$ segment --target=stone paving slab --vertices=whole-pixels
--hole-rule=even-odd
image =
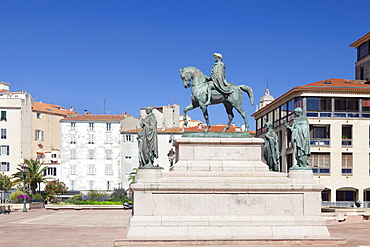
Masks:
[[[35,209],[27,212],[15,211],[8,215],[0,215],[0,246],[46,246],[44,247],[53,246],[79,246],[114,246],[114,239],[120,239],[125,238],[127,225],[131,211],[119,210],[61,210],[53,211],[42,209]]]
[[[58,246],[62,247],[101,246],[114,246],[114,241],[126,238],[127,227],[131,211],[129,210],[60,210],[56,211],[41,209],[34,209],[27,212],[23,212],[19,211],[4,215],[0,215],[0,247],[16,246],[23,247],[29,246],[40,247]],[[370,220],[365,220],[356,222],[333,222],[327,223],[327,225],[332,237],[347,239],[347,244],[341,246],[351,247],[360,246],[365,247],[370,247]],[[222,245],[222,247],[226,247],[229,245]]]

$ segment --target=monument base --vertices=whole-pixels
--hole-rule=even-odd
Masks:
[[[263,140],[256,138],[181,138],[175,142],[177,161],[173,171],[153,176],[141,176],[139,168],[138,177],[157,177],[157,180],[139,179],[131,188],[134,193],[134,214],[130,221],[127,237],[133,243],[144,240],[157,243],[178,240],[183,242],[190,241],[202,242],[206,241],[261,241],[278,243],[278,241],[330,241],[330,236],[324,220],[320,215],[321,211],[321,192],[324,187],[316,183],[311,170],[293,170],[288,174],[268,171],[268,166],[261,161],[262,147]]]
[[[210,239],[202,240],[143,240],[115,240],[114,246],[176,246],[239,246],[288,246],[300,246],[335,247],[346,244],[346,239],[337,239],[329,238],[327,239],[236,239],[214,240]]]

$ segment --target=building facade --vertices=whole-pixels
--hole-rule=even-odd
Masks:
[[[28,159],[32,157],[32,130],[31,109],[33,102],[31,95],[24,91],[16,92],[11,92],[9,88],[10,83],[0,82],[0,109],[1,113],[0,126],[1,131],[0,146],[0,171],[9,176],[16,172],[16,166],[22,163],[24,158]]]
[[[123,122],[132,124],[129,128],[136,128],[139,124],[139,119],[133,117],[125,114],[119,115],[94,115],[88,114],[65,118],[60,120],[61,130],[61,180],[68,186],[69,190],[76,191],[86,191],[91,190],[110,191],[116,188],[120,188],[124,187],[123,180],[123,168],[122,163],[123,155],[121,148],[122,137],[120,133]]]
[[[353,47],[357,49],[357,60],[355,64],[355,79],[360,80],[364,80],[369,81],[370,79],[370,32],[368,32],[368,33],[350,45],[350,47]]]
[[[0,82],[0,106],[1,116],[0,127],[1,131],[0,146],[0,172],[4,172],[7,175],[11,175],[17,171],[16,169],[19,164],[23,163],[24,159],[37,159],[45,165],[50,166],[47,173],[49,177],[56,178],[60,167],[59,157],[60,141],[60,129],[59,120],[72,113],[70,109],[67,109],[57,105],[33,101],[32,96],[28,93],[23,91],[17,92],[10,91],[9,87],[10,83]]]
[[[310,137],[311,155],[308,163],[313,169],[315,179],[326,187],[322,194],[322,200],[334,202],[343,201],[359,201],[363,202],[370,201],[370,130],[370,86],[353,80],[335,79],[329,79],[294,88],[253,114],[256,121],[256,131],[257,137],[263,138],[266,131],[265,125],[267,121],[271,121],[279,137],[279,145],[281,154],[280,163],[282,172],[288,172],[289,168],[296,163],[290,140],[290,132],[285,128],[284,123],[291,123],[294,119],[294,111],[295,107],[301,107],[310,124]]]

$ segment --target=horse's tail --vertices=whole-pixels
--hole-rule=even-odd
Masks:
[[[254,94],[252,88],[248,86],[244,85],[239,85],[239,88],[243,91],[247,93],[250,99],[250,102],[253,107],[254,104]]]

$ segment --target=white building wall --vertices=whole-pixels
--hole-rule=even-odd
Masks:
[[[94,131],[89,131],[89,122],[75,122],[75,130],[71,130],[71,122],[61,121],[61,180],[66,183],[70,190],[79,190],[83,191],[90,190],[110,190],[121,187],[121,163],[120,140],[120,122],[111,122],[111,131],[106,131],[106,122],[94,122]],[[111,157],[106,157],[106,149],[112,150]],[[89,152],[90,148],[94,153],[94,158],[89,158]],[[89,134],[94,136],[93,143],[89,143]],[[71,134],[75,136],[76,143],[71,143]],[[71,157],[71,150],[75,149],[75,158]],[[110,142],[106,135],[111,135]],[[111,169],[107,168],[111,165]]]
[[[32,98],[28,93],[22,92],[16,93],[6,93],[0,94],[0,111],[6,111],[7,121],[0,121],[0,129],[6,129],[6,139],[0,139],[0,146],[9,146],[9,155],[4,154],[0,155],[0,162],[9,162],[9,171],[2,170],[0,171],[9,176],[16,172],[16,168],[21,162],[22,164],[24,158],[29,159],[31,156],[31,112]]]

